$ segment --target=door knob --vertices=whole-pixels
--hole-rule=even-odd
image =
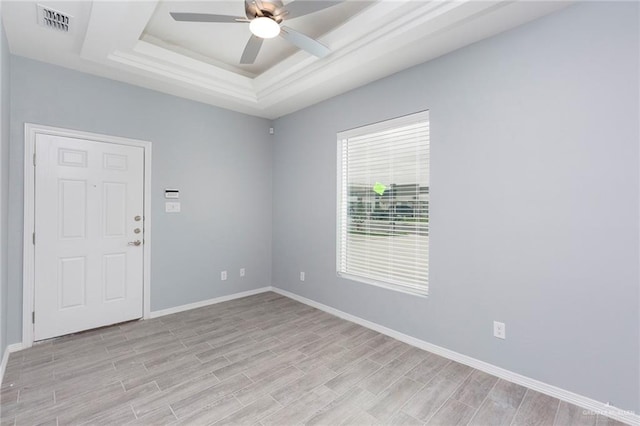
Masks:
[[[143,243],[139,240],[135,240],[137,241],[128,242],[128,245],[131,246],[139,246]]]

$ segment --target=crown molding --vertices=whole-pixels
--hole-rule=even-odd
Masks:
[[[48,34],[34,22],[29,22],[35,2],[9,2],[3,10],[6,31],[12,53],[92,74],[144,87],[177,96],[265,118],[274,119],[478,41],[555,11],[571,3],[566,1],[545,2],[482,0],[428,1],[400,0],[375,2],[321,37],[319,41],[331,48],[332,53],[324,58],[317,58],[303,51],[298,51],[255,77],[235,66],[221,62],[215,58],[206,58],[182,48],[172,48],[169,42],[142,35],[158,6],[159,0],[147,0],[140,2],[115,2],[69,3],[69,9],[75,10],[77,26],[71,35]]]

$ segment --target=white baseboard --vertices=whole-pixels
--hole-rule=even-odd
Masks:
[[[148,319],[150,319],[168,315],[185,311],[211,305],[249,296],[274,290],[269,286],[256,289],[232,294],[211,299],[196,302],[161,310],[150,312]]]
[[[4,379],[4,376],[10,354],[18,351],[23,349],[22,343],[17,343],[15,344],[11,344],[6,347],[2,357],[2,360],[0,366],[0,387]]]
[[[592,399],[516,373],[488,363],[424,341],[397,331],[306,298],[273,286],[270,290],[277,293],[349,321],[353,322],[391,337],[408,344],[469,366],[500,378],[523,386],[578,406],[590,411],[601,414],[630,425],[640,425],[640,416],[632,412],[623,410]]]

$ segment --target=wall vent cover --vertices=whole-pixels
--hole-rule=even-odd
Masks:
[[[70,30],[71,18],[73,18],[69,15],[44,6],[39,4],[37,6],[38,17],[38,21],[39,25],[60,31],[65,32],[69,32]]]

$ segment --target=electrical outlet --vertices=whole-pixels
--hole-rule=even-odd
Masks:
[[[221,279],[222,281],[227,280],[227,271],[222,271],[221,274]]]
[[[170,213],[180,213],[181,209],[181,207],[180,202],[165,202],[165,212]]]
[[[493,326],[493,331],[494,337],[502,339],[506,339],[506,328],[505,323],[494,321]]]
[[[245,268],[241,268],[240,271],[240,277],[244,277],[245,275]]]
[[[305,272],[300,272],[300,281],[304,282],[305,280]]]

